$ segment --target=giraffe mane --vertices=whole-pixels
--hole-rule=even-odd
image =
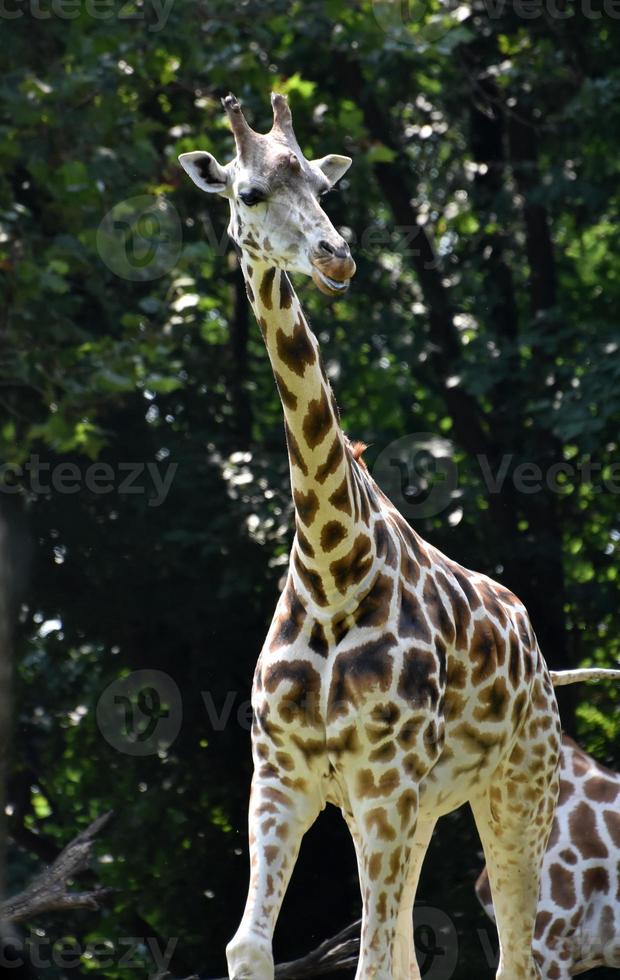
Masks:
[[[349,440],[348,442],[350,451],[354,459],[365,469],[367,469],[367,465],[363,457],[363,452],[369,447],[363,441],[357,440],[353,441]]]

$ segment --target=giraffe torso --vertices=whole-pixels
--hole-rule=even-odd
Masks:
[[[362,591],[343,608],[326,610],[313,601],[312,587],[296,574],[297,557],[294,545],[291,570],[256,669],[253,696],[257,763],[267,774],[272,767],[289,780],[316,780],[323,802],[332,801],[348,812],[357,807],[368,821],[382,821],[382,800],[398,798],[402,808],[419,803],[421,813],[443,814],[459,806],[483,785],[513,746],[527,705],[533,700],[554,705],[552,688],[524,607],[510,592],[488,578],[460,567],[419,538],[375,486],[364,469],[352,460],[366,484],[371,505],[367,534],[375,543],[377,556],[370,579],[363,561],[346,563],[348,576],[359,576]],[[552,710],[528,735],[542,743],[555,720]],[[380,830],[389,841],[389,826]]]
[[[558,980],[602,966],[620,968],[620,776],[601,766],[565,736],[562,745],[560,776],[560,797],[543,865],[534,947],[544,980]],[[477,884],[478,896],[486,911],[492,916],[493,909],[488,879],[484,872]]]

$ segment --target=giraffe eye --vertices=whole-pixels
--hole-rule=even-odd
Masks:
[[[239,193],[239,198],[246,206],[251,207],[265,200],[265,195],[260,191],[255,189]]]

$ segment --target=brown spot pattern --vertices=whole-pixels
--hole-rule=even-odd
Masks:
[[[608,870],[604,867],[600,866],[586,869],[583,873],[582,885],[584,897],[589,900],[594,892],[608,893],[610,884]]]
[[[306,493],[296,489],[293,492],[295,508],[298,515],[303,524],[307,527],[312,526],[320,505],[318,497],[314,490],[311,489]]]
[[[316,571],[308,569],[301,560],[299,556],[295,554],[293,559],[298,574],[302,582],[315,602],[322,607],[327,605],[327,601],[321,577]]]
[[[262,279],[259,292],[262,303],[267,310],[272,310],[272,289],[276,270],[274,266],[265,272]]]
[[[399,677],[398,694],[412,707],[419,708],[430,704],[434,709],[439,698],[439,690],[436,675],[436,662],[432,654],[427,651],[411,648],[403,654],[403,668]]]
[[[375,525],[374,530],[377,558],[384,561],[387,566],[392,568],[396,568],[397,553],[391,536],[388,530],[385,520],[378,520]]]
[[[306,325],[303,320],[296,322],[292,334],[287,334],[279,328],[276,334],[276,344],[277,354],[280,359],[291,371],[299,376],[303,377],[306,365],[312,365],[316,359],[316,354],[308,333]]]
[[[337,471],[344,459],[344,452],[340,436],[336,435],[333,442],[323,463],[318,466],[315,475],[315,479],[320,485],[324,484],[328,477]]]
[[[334,421],[326,391],[322,388],[320,398],[309,401],[307,412],[303,420],[302,426],[305,439],[310,449],[316,448],[325,438],[334,425]]]
[[[558,798],[558,806],[562,806],[573,794],[575,790],[573,783],[569,783],[568,779],[560,779],[560,794]]]
[[[345,754],[355,754],[360,751],[360,746],[357,729],[356,725],[351,725],[345,729],[337,736],[330,737],[327,742],[327,749],[330,754],[336,756],[341,756]]]
[[[279,716],[286,722],[298,721],[303,725],[319,726],[321,722],[319,711],[319,699],[321,680],[319,673],[307,662],[299,660],[293,662],[285,661],[278,661],[272,664],[265,670],[263,680],[265,689],[272,694],[282,685],[286,685],[287,689],[278,707]]]
[[[505,717],[509,702],[509,696],[505,679],[501,677],[497,677],[493,683],[485,688],[479,693],[478,697],[480,704],[474,709],[474,717],[477,721],[486,722],[499,722]]]
[[[427,573],[424,583],[423,594],[424,605],[425,611],[428,615],[433,626],[441,633],[447,644],[451,645],[454,641],[455,637],[455,628],[451,618],[448,614],[431,573]]]
[[[427,551],[423,544],[421,539],[400,514],[394,513],[391,515],[394,522],[397,526],[409,552],[413,555],[419,566],[430,568],[431,564]]]
[[[297,467],[304,476],[308,476],[308,469],[304,459],[300,451],[298,443],[285,420],[285,434],[289,458],[292,464]]]
[[[411,825],[417,810],[417,793],[412,789],[406,789],[399,798],[396,807],[398,813],[401,819],[401,830]]]
[[[401,604],[399,616],[399,634],[403,637],[412,637],[419,641],[430,643],[431,639],[431,634],[419,601],[416,595],[402,588],[401,593]]]
[[[332,631],[336,647],[345,638],[349,631],[351,623],[348,616],[346,614],[334,618],[331,623]]]
[[[320,541],[323,552],[330,552],[342,542],[347,535],[347,530],[341,522],[332,520],[327,522],[322,528]]]
[[[288,276],[283,270],[280,277],[280,289],[279,304],[281,309],[289,309],[291,306],[293,298],[293,294]]]
[[[511,630],[509,636],[509,677],[514,689],[518,686],[520,677],[520,649],[519,642],[514,630]]]
[[[271,642],[271,649],[277,649],[284,645],[291,645],[299,635],[306,617],[305,610],[289,579],[284,595],[285,601],[284,607],[278,618],[278,625]]]
[[[390,601],[394,585],[392,579],[384,574],[380,574],[371,589],[361,601],[353,615],[353,619],[358,627],[375,627],[383,625],[388,619],[390,607]]]
[[[618,786],[610,781],[605,779],[601,776],[596,776],[587,780],[584,786],[585,794],[590,800],[601,803],[614,803],[618,794]]]
[[[446,576],[440,570],[436,574],[437,581],[449,599],[452,607],[452,616],[456,633],[454,643],[457,650],[465,649],[467,645],[468,631],[471,618],[470,610],[460,590],[454,588],[449,582]]]
[[[384,744],[373,750],[369,753],[368,758],[370,762],[375,762],[381,764],[387,763],[393,759],[396,753],[396,748],[394,744],[390,742],[385,742]]]
[[[573,908],[576,902],[576,895],[573,880],[573,874],[564,868],[558,863],[552,863],[549,869],[549,874],[551,885],[551,894],[553,901],[563,909],[569,909]]]
[[[389,795],[400,785],[400,775],[396,767],[383,771],[377,780],[372,770],[368,769],[359,770],[357,776],[357,795],[361,797],[372,798]]]
[[[483,582],[478,585],[478,591],[482,598],[483,603],[488,613],[497,620],[501,627],[505,627],[508,621],[505,610],[500,602],[496,589],[487,582]]]
[[[424,719],[420,716],[415,718],[408,718],[401,728],[397,736],[398,745],[405,750],[411,749],[415,744]]]
[[[481,601],[466,570],[453,563],[450,563],[450,568],[454,576],[466,597],[470,610],[475,611],[481,605]]]
[[[300,548],[307,557],[311,558],[315,558],[315,552],[312,545],[305,536],[298,522],[296,523],[296,531],[297,541]]]
[[[454,731],[454,736],[462,741],[464,747],[468,752],[484,758],[499,744],[501,738],[494,734],[482,732],[467,722],[463,722]]]
[[[604,858],[608,856],[608,849],[600,837],[596,825],[596,816],[593,810],[586,802],[582,800],[569,815],[569,827],[572,841],[580,852],[583,858]]]
[[[298,401],[297,397],[288,387],[281,375],[276,370],[274,372],[276,383],[283,405],[290,410],[293,411],[297,410]]]
[[[344,594],[351,585],[358,584],[368,572],[372,563],[371,541],[365,534],[359,533],[350,551],[341,558],[331,562],[329,568],[334,579],[335,585],[340,593]]]
[[[312,627],[309,640],[309,646],[314,652],[323,657],[326,657],[329,649],[323,625],[319,622],[315,621]]]
[[[389,651],[397,642],[393,634],[389,633],[380,638],[339,654],[335,659],[328,700],[328,719],[346,712],[348,706],[356,706],[360,704],[364,694],[369,691],[381,691],[385,693],[389,687],[392,675],[392,663]]]
[[[477,685],[491,676],[497,668],[497,656],[495,638],[495,632],[492,626],[486,619],[474,621],[474,632],[471,644],[471,659],[474,665],[472,673],[472,681]]]
[[[392,826],[388,818],[387,812],[384,807],[376,807],[366,813],[364,820],[367,830],[370,831],[375,827],[377,836],[382,840],[393,841],[396,837],[396,832]]]
[[[536,917],[535,938],[540,939],[543,935],[552,918],[552,914],[547,911],[542,911]]]
[[[620,848],[620,813],[606,809],[603,814],[604,821],[608,831],[614,844],[615,845]]]
[[[346,475],[340,484],[332,493],[327,500],[335,509],[340,510],[350,516],[352,515],[351,503]]]

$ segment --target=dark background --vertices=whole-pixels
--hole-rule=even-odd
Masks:
[[[298,289],[320,340],[349,435],[367,442],[369,467],[400,437],[413,460],[420,432],[438,439],[459,473],[438,513],[412,518],[411,499],[394,497],[420,533],[458,561],[498,578],[525,600],[549,665],[615,664],[619,648],[618,524],[620,387],[618,307],[620,299],[620,24],[612,8],[542,3],[533,17],[499,2],[453,8],[335,0],[271,3],[174,0],[164,14],[154,3],[25,3],[3,7],[0,128],[1,448],[5,489],[0,501],[10,539],[15,662],[13,743],[8,784],[8,888],[14,892],[95,816],[112,807],[116,818],[102,835],[93,879],[116,889],[103,912],[47,917],[21,932],[48,944],[64,938],[110,943],[111,966],[87,956],[63,976],[135,977],[152,961],[140,946],[138,969],[120,965],[126,936],[176,941],[173,974],[223,975],[225,944],[236,928],[245,898],[250,745],[243,707],[286,563],[291,517],[281,413],[270,369],[226,235],[227,205],[196,190],[177,165],[178,152],[208,148],[225,163],[233,143],[218,99],[232,89],[258,131],[270,127],[269,90],[288,92],[300,144],[308,154],[349,153],[355,164],[324,207],[350,239],[359,270],[347,298],[332,304],[306,280]],[[280,919],[274,949],[279,960],[298,956],[360,914],[352,847],[339,814],[330,808],[308,835]],[[477,929],[497,943],[472,891],[482,856],[468,811],[441,821],[422,876],[418,900],[449,915],[460,947],[455,979],[491,975]],[[163,671],[178,687],[182,705],[170,709],[176,739],[152,738],[140,757],[132,740],[110,745],[102,718],[120,679],[136,670]],[[601,684],[561,696],[564,727],[604,764],[617,765],[620,722],[617,693]],[[148,470],[123,487],[129,464],[176,465],[170,493],[156,507]],[[167,711],[166,698],[150,675],[145,702],[128,694],[139,728]],[[433,452],[415,456],[414,484],[433,483]],[[111,465],[114,478],[105,494],[87,474],[95,461]],[[522,462],[540,466],[542,488],[517,478]],[[550,466],[566,461],[572,467],[552,491],[545,482]],[[496,472],[508,454],[502,492],[491,492],[483,472]],[[69,493],[57,467],[75,463],[79,489]],[[438,957],[429,979],[448,980]],[[60,970],[33,968],[32,976],[58,977]],[[212,724],[227,704],[231,717]]]

